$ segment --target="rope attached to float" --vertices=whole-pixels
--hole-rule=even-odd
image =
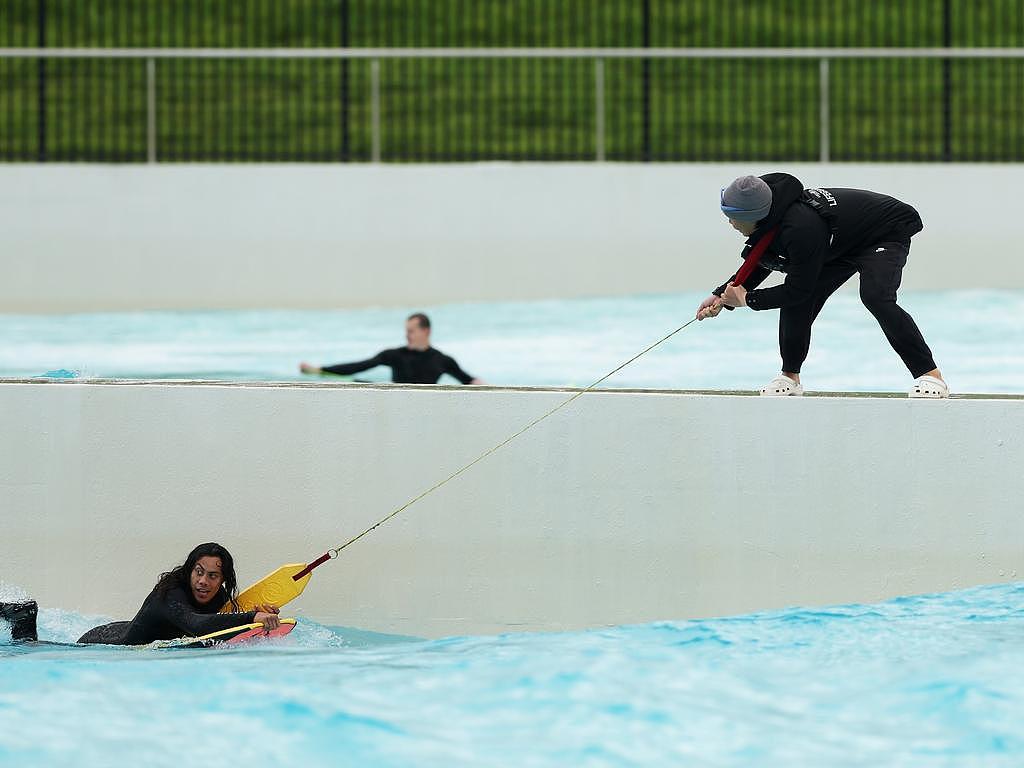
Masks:
[[[518,431],[410,500],[355,536],[336,547],[329,550],[292,577],[297,581],[328,560],[336,558],[342,550],[359,540],[389,520],[454,479],[472,467],[594,388],[638,359],[691,325],[698,318],[693,318],[643,350],[584,389],[576,393],[525,426]]]

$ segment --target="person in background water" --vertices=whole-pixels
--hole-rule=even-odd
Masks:
[[[445,372],[464,384],[483,384],[482,380],[473,377],[463,371],[452,357],[444,354],[430,345],[431,323],[426,314],[416,313],[409,316],[406,321],[406,346],[384,350],[373,357],[362,361],[319,367],[304,362],[300,363],[300,372],[308,374],[328,373],[342,375],[351,375],[379,366],[389,366],[392,371],[392,381],[396,383],[434,384]]]
[[[780,309],[779,330],[782,372],[759,392],[767,396],[803,395],[800,373],[809,348],[812,324],[828,298],[856,272],[860,275],[860,298],[915,379],[909,397],[945,398],[950,392],[918,327],[908,313],[897,305],[897,292],[909,252],[911,237],[924,228],[916,209],[890,196],[864,190],[840,188],[804,189],[802,183],[790,174],[773,173],[762,176],[742,176],[721,191],[720,206],[733,228],[748,240],[743,257],[764,237],[771,237],[755,271],[742,285],[733,285],[736,273],[698,306],[697,320],[715,317],[725,308],[749,307],[754,310]],[[783,284],[765,289],[756,288],[775,270],[787,273]]]
[[[215,543],[205,543],[194,548],[183,564],[162,575],[133,620],[109,623],[87,631],[77,642],[129,645],[143,645],[158,640],[168,640],[184,637],[196,637],[254,622],[262,623],[266,631],[279,627],[278,607],[272,605],[260,606],[257,610],[244,612],[218,613],[228,603],[237,610],[237,583],[232,557],[224,547]]]

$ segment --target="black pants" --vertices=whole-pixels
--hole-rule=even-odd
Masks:
[[[889,342],[915,378],[936,368],[931,352],[917,326],[909,314],[897,305],[897,293],[909,252],[909,242],[882,242],[853,255],[833,260],[823,267],[814,292],[810,298],[799,304],[780,309],[779,340],[784,372],[799,373],[809,350],[812,325],[828,298],[856,272],[860,274],[860,297],[866,307],[876,319]]]

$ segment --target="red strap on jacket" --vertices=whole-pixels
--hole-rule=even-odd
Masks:
[[[758,265],[761,258],[772,242],[777,234],[779,228],[775,227],[767,232],[762,237],[753,247],[738,271],[735,278],[733,279],[732,284],[737,286],[741,285],[751,276]]]

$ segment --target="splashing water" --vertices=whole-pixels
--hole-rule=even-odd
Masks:
[[[193,761],[322,766],[656,765],[1017,766],[1024,759],[1024,585],[1000,585],[874,604],[791,610],[704,621],[670,622],[580,632],[418,640],[329,627],[304,620],[287,638],[235,648],[166,651],[11,644],[9,627],[0,622],[0,766],[178,765]],[[402,321],[411,308],[327,312],[202,312],[0,317],[0,376],[34,376],[63,367],[98,376],[254,379],[291,379],[299,359],[321,363],[368,357],[380,348],[400,345]],[[498,384],[586,385],[690,317],[702,295],[687,295],[432,307],[436,344],[474,374]],[[1024,387],[1024,292],[908,293],[901,301],[916,318],[955,391],[1020,392]],[[753,389],[778,369],[775,313],[737,312],[690,328],[614,378],[609,386]],[[811,390],[904,390],[908,376],[855,296],[836,295],[817,323],[805,379]],[[38,620],[41,638],[67,644],[107,618],[43,606]],[[19,588],[0,582],[0,601],[27,599]],[[384,380],[388,371],[378,368],[365,378]]]
[[[322,364],[368,358],[383,348],[403,345],[403,318],[416,307],[330,311],[272,311],[164,312],[0,317],[0,376],[28,377],[65,366],[85,377],[254,379],[292,380],[301,378],[296,367],[301,360]],[[434,323],[433,344],[457,358],[468,372],[494,384],[521,385],[586,386],[692,316],[703,294],[427,306]],[[900,302],[916,319],[955,392],[1024,392],[1024,291],[957,291],[953,292],[907,292]],[[777,313],[742,310],[694,325],[609,380],[606,386],[699,389],[757,389],[778,371]],[[903,391],[909,387],[909,375],[854,292],[844,290],[831,299],[816,323],[810,355],[804,369],[807,389],[839,391]],[[382,381],[390,379],[390,371],[379,367],[358,378]]]
[[[1011,766],[1024,762],[1024,585],[1017,584],[815,610],[798,609],[703,621],[670,622],[578,632],[419,640],[362,633],[304,622],[287,638],[230,649],[160,651],[104,647],[0,646],[0,764],[108,766],[130,754],[133,764],[168,766],[231,754],[232,761],[313,765],[438,766],[463,765],[780,765]],[[100,618],[43,609],[40,633],[50,640],[68,641]]]

